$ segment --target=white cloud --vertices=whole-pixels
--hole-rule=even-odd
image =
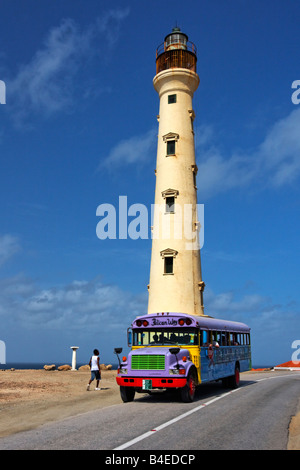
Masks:
[[[293,183],[299,177],[300,171],[300,109],[296,109],[285,118],[275,123],[258,150],[258,156],[261,160],[261,164],[265,166],[266,170],[270,171],[270,183],[274,186],[278,187],[287,184]]]
[[[207,288],[205,292],[206,296],[207,314],[215,317],[224,318],[224,315],[230,315],[231,319],[235,321],[243,321],[247,322],[246,318],[250,312],[253,316],[253,318],[262,313],[266,306],[269,308],[272,303],[270,299],[255,293],[251,294],[244,294],[243,297],[238,299],[234,291],[229,291],[215,294]]]
[[[218,318],[246,323],[251,328],[252,356],[253,365],[276,365],[284,362],[290,359],[292,354],[291,345],[295,339],[298,339],[300,327],[300,307],[298,302],[288,302],[285,304],[275,304],[272,298],[255,293],[231,291],[223,292],[216,294],[206,287],[204,295],[205,314]]]
[[[123,290],[115,285],[106,285],[97,279],[90,281],[74,281],[69,284],[56,287],[41,288],[32,280],[21,275],[12,278],[0,279],[0,313],[2,326],[7,320],[17,324],[23,328],[37,330],[77,330],[93,325],[93,331],[101,330],[104,323],[106,332],[117,329],[126,328],[137,315],[141,315],[147,312],[147,293],[135,294]],[[224,318],[248,323],[253,327],[267,327],[269,331],[279,329],[286,324],[286,319],[290,318],[292,324],[299,320],[299,306],[295,301],[285,305],[274,303],[270,297],[261,295],[255,292],[249,292],[249,288],[243,291],[226,291],[215,294],[210,288],[206,287],[204,299],[205,313],[216,318]]]
[[[222,318],[233,321],[244,322],[250,326],[256,332],[260,331],[265,338],[266,344],[268,343],[269,339],[274,341],[273,335],[278,336],[284,331],[289,332],[292,338],[299,331],[300,321],[299,313],[300,309],[299,303],[295,302],[289,302],[286,304],[274,303],[273,299],[267,296],[261,295],[255,292],[249,293],[245,291],[239,293],[235,290],[223,292],[216,294],[210,289],[206,287],[205,292],[205,313],[216,318]]]
[[[55,354],[59,337],[61,352],[72,338],[80,339],[81,352],[92,342],[101,343],[101,350],[107,354],[113,353],[113,346],[126,343],[126,330],[136,316],[147,313],[147,292],[137,295],[123,290],[115,285],[106,285],[97,279],[92,281],[77,281],[57,287],[41,288],[33,281],[23,276],[16,276],[9,279],[0,279],[0,320],[2,336],[7,331],[17,331],[19,340],[16,350],[19,355],[21,350],[36,357],[41,355],[39,338],[47,339],[50,356]],[[242,291],[230,291],[215,293],[206,287],[204,297],[205,313],[214,317],[243,322],[252,328],[252,351],[254,364],[278,364],[290,358],[292,342],[296,339],[299,331],[299,302],[290,302],[284,305],[274,303],[272,299],[254,292],[249,293],[249,289]],[[26,341],[34,334],[37,341],[29,347]],[[15,338],[8,340],[8,344],[14,344]],[[277,351],[274,348],[276,344],[280,345]]]
[[[104,285],[99,280],[89,281],[75,281],[67,285],[44,289],[40,288],[32,281],[22,276],[17,276],[10,279],[0,280],[0,313],[2,326],[5,322],[13,322],[23,328],[37,330],[83,330],[89,331],[89,325],[93,325],[93,332],[102,331],[104,323],[106,333],[116,329],[120,330],[120,324],[125,330],[136,315],[146,312],[146,297],[142,295],[136,295],[123,291],[119,287],[112,285]]]
[[[201,197],[210,197],[222,192],[252,185],[256,187],[270,187],[277,188],[294,183],[299,178],[300,170],[300,109],[296,109],[286,117],[278,121],[270,128],[261,144],[252,153],[242,152],[233,154],[228,157],[223,154],[216,145],[218,138],[210,127],[201,126],[196,131],[196,140],[197,144],[198,186]]]
[[[103,167],[116,169],[116,167],[138,163],[144,163],[148,161],[152,161],[155,150],[156,138],[157,133],[153,128],[151,130],[142,135],[137,135],[121,141],[113,147],[108,155],[100,162],[99,168],[103,168]]]
[[[78,70],[83,67],[89,57],[95,55],[100,43],[105,48],[113,46],[119,35],[121,21],[130,13],[128,9],[122,10],[111,10],[104,14],[101,18],[95,19],[95,23],[91,24],[83,31],[71,18],[63,20],[59,26],[53,28],[49,33],[43,45],[34,55],[29,63],[23,65],[16,76],[12,79],[7,81],[8,101],[11,106],[12,115],[16,124],[24,124],[24,119],[33,112],[48,116],[58,111],[68,108],[73,102],[74,83]]]
[[[117,9],[111,10],[107,12],[102,16],[96,19],[96,28],[98,32],[105,34],[105,38],[108,43],[110,47],[115,45],[119,38],[120,28],[120,24],[128,15],[130,11],[128,7],[123,9]]]
[[[4,235],[0,236],[0,266],[17,253],[20,249],[20,245],[18,240],[17,237],[13,236],[9,234]]]
[[[262,143],[252,152],[242,151],[233,153],[228,156],[223,153],[218,146],[218,136],[211,125],[201,125],[195,129],[196,156],[198,168],[198,174],[197,178],[200,198],[208,198],[229,190],[248,187],[252,185],[258,188],[271,187],[276,188],[294,183],[300,177],[300,108],[293,111],[286,117],[278,121],[268,130]],[[98,168],[115,168],[121,166],[133,164],[137,162],[144,163],[151,158],[153,162],[153,155],[156,151],[156,130],[152,129],[144,134],[130,137],[121,141],[115,145],[107,156],[100,164]]]
[[[251,166],[250,158],[234,155],[227,159],[223,157],[218,149],[212,148],[207,151],[205,155],[201,152],[198,161],[198,174],[197,178],[199,190],[202,197],[209,197],[220,192],[224,192],[231,189],[243,187],[249,184],[253,179],[255,174],[255,170],[254,166]]]

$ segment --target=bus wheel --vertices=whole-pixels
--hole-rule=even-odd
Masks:
[[[233,376],[228,377],[228,386],[233,389],[235,389],[239,387],[240,381],[240,373],[239,366],[237,363],[235,366],[235,372]]]
[[[181,389],[181,398],[183,402],[192,402],[194,399],[196,387],[196,376],[194,372],[193,371],[188,374],[187,382],[185,386]]]
[[[122,399],[124,403],[133,401],[134,399],[135,393],[135,389],[132,387],[128,387],[120,386],[120,391],[121,399]]]

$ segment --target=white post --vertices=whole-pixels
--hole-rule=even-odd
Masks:
[[[71,349],[73,350],[72,359],[72,370],[76,370],[76,352],[79,347],[75,346],[72,346]]]
[[[0,364],[6,364],[6,346],[4,341],[0,340]]]

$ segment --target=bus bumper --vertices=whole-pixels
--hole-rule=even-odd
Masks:
[[[151,382],[151,389],[160,388],[181,388],[185,386],[187,382],[186,377],[179,378],[175,377],[170,378],[146,377],[133,377],[117,376],[116,379],[118,386],[132,387],[144,389],[145,387],[145,381]]]

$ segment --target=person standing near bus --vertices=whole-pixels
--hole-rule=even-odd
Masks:
[[[101,381],[100,362],[99,352],[96,348],[93,352],[93,356],[90,359],[89,365],[91,370],[91,377],[87,386],[87,390],[89,391],[90,389],[90,385],[95,378],[96,380],[96,386],[95,390],[100,390],[99,385],[100,379]]]

